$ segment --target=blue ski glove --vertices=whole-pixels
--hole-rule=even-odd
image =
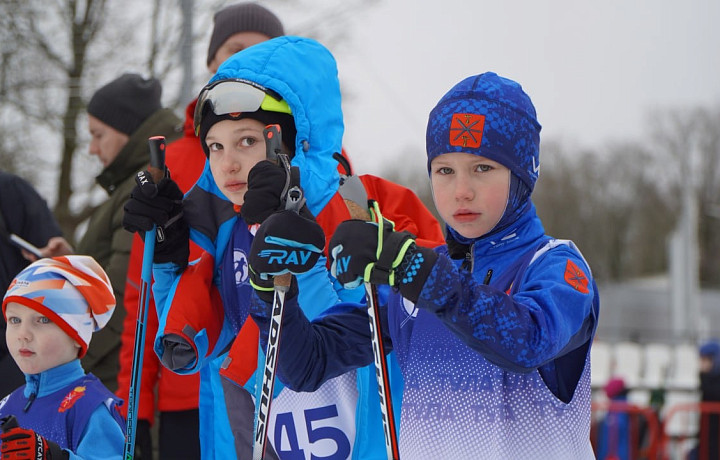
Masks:
[[[374,215],[378,217],[376,223],[359,220],[348,220],[338,226],[329,244],[329,251],[331,259],[331,272],[345,288],[352,289],[364,282],[389,285],[398,288],[404,297],[416,303],[424,284],[438,256],[430,249],[416,246],[413,234],[405,231],[395,232],[393,223],[383,218],[376,203],[372,202]]]
[[[260,294],[272,294],[273,288],[273,277],[285,273],[297,274],[306,272],[312,268],[317,262],[324,249],[325,239],[324,232],[314,219],[309,219],[291,210],[287,210],[270,215],[259,228],[253,240],[250,251],[249,259],[251,283],[263,300],[266,298]]]

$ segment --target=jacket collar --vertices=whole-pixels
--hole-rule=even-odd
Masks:
[[[110,194],[114,192],[118,185],[148,164],[149,156],[147,141],[149,137],[163,133],[169,134],[179,129],[178,125],[179,121],[170,109],[161,109],[149,117],[130,137],[127,143],[121,150],[113,162],[105,168],[96,178],[96,182]]]
[[[537,215],[534,205],[531,201],[526,212],[521,215],[515,222],[499,232],[473,239],[467,239],[457,234],[455,230],[448,226],[446,241],[447,241],[449,256],[454,259],[462,259],[472,250],[475,256],[493,255],[523,247],[542,237],[545,233],[543,225]]]
[[[45,396],[65,387],[67,384],[85,375],[79,359],[75,359],[69,362],[47,370],[37,374],[25,374],[26,386],[24,390],[24,396],[29,398],[31,394],[35,394],[37,398]]]

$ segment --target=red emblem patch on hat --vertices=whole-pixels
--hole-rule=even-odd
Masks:
[[[455,146],[471,148],[476,148],[480,147],[484,130],[485,116],[477,114],[457,113],[452,116],[449,133],[449,141],[450,145]]]
[[[584,294],[589,294],[588,285],[588,278],[580,268],[574,263],[568,259],[566,266],[564,277],[566,282],[578,291]]]
[[[62,413],[71,408],[81,397],[85,395],[86,387],[84,386],[78,386],[65,396],[58,409],[58,412]]]

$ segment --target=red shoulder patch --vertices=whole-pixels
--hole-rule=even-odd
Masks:
[[[78,386],[65,396],[58,409],[58,412],[62,413],[71,408],[81,397],[85,395],[86,386]]]
[[[455,113],[452,118],[449,133],[449,141],[450,145],[455,146],[471,148],[476,148],[480,147],[484,130],[485,116],[479,114]]]
[[[574,263],[568,259],[566,266],[564,277],[566,282],[578,291],[584,294],[589,294],[588,285],[588,279],[584,272]]]

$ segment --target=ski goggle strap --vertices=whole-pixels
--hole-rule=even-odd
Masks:
[[[215,115],[248,112],[254,112],[260,109],[267,111],[283,113],[292,115],[292,111],[286,101],[276,92],[250,81],[241,79],[229,79],[225,80],[219,80],[208,85],[200,92],[194,113],[194,129],[196,136],[199,136],[203,113],[207,103]]]

